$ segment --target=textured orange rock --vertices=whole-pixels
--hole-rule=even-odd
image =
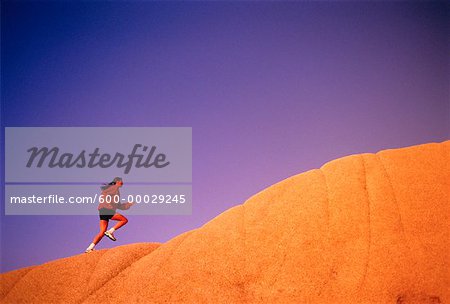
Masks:
[[[216,217],[201,227],[182,234],[163,244],[135,244],[54,261],[38,266],[17,270],[1,275],[3,303],[27,302],[32,303],[249,303],[450,303],[449,221],[450,209],[449,199],[450,189],[450,141],[446,141],[369,153],[350,155],[326,163],[322,167],[296,175],[275,184]]]
[[[121,246],[111,249],[98,250],[88,254],[83,254],[46,263],[42,265],[25,268],[3,274],[0,277],[1,289],[0,294],[2,298],[1,303],[79,303],[95,291],[102,287],[108,280],[117,275],[132,263],[158,248],[160,244],[156,243],[136,243],[136,244]]]

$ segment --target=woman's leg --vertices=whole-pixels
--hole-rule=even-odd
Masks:
[[[126,217],[118,213],[117,213],[110,219],[113,220],[118,221],[118,223],[112,228],[114,228],[113,232],[114,231],[118,229],[124,225],[127,224],[128,220]]]
[[[108,221],[106,220],[100,220],[100,230],[99,234],[97,234],[94,238],[93,243],[96,244],[103,238],[105,232],[106,232],[108,224]]]

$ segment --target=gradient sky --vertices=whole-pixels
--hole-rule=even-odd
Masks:
[[[28,126],[188,126],[193,130],[193,213],[189,216],[130,216],[128,225],[116,233],[119,240],[116,244],[104,238],[97,249],[137,242],[164,242],[181,233],[199,227],[225,210],[244,201],[261,190],[288,177],[320,166],[333,159],[352,154],[447,140],[450,136],[449,83],[449,4],[444,2],[264,2],[6,2],[2,1],[1,81],[2,154],[4,148],[4,127]],[[2,155],[1,232],[1,272],[82,253],[98,230],[98,216],[4,216],[4,160]]]

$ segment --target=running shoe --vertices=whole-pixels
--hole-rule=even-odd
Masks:
[[[116,239],[113,234],[107,231],[103,234],[105,235],[110,239],[113,241],[116,241]]]

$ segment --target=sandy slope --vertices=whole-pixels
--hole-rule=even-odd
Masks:
[[[450,303],[449,219],[450,213],[450,140],[440,143],[433,143],[369,153],[351,155],[328,162],[320,168],[296,175],[273,185],[248,199],[245,203],[229,209],[201,227],[184,233],[163,244],[139,243],[53,261],[42,265],[13,271],[0,276],[2,303],[289,303]]]

